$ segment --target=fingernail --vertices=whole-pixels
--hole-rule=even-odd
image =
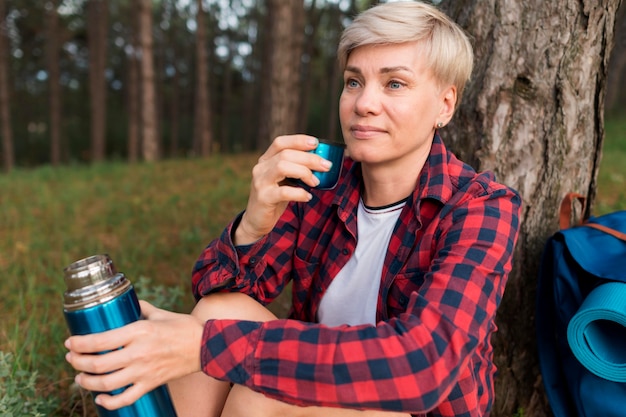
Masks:
[[[330,169],[332,167],[333,163],[331,161],[324,159],[322,161],[322,165],[326,168]]]
[[[307,141],[307,143],[311,146],[317,146],[319,142],[317,138],[309,138]]]
[[[313,176],[314,187],[315,186],[316,186],[320,184],[320,180],[317,176]]]
[[[70,347],[70,343],[69,339],[66,339],[64,343],[64,345],[68,350]]]
[[[101,406],[102,404],[102,400],[101,402],[100,396],[96,396],[94,401],[96,404]]]
[[[66,352],[65,359],[68,362],[70,362],[71,356],[72,355],[68,352],[67,354]]]

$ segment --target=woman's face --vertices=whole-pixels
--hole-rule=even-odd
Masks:
[[[425,64],[421,50],[416,42],[391,45],[376,45],[357,47],[349,56],[344,74],[344,85],[339,107],[342,130],[349,154],[355,160],[366,164],[404,167],[426,159],[430,149],[435,128],[438,122],[446,124],[451,118],[456,100],[456,90],[453,86],[441,87]]]

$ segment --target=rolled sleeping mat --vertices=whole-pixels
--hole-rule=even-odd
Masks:
[[[604,379],[621,383],[626,382],[626,283],[618,282],[609,282],[599,286],[590,292],[570,321],[567,330],[567,337],[570,348],[579,362],[591,372]]]

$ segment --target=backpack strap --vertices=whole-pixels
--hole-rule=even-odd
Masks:
[[[559,215],[559,221],[560,229],[563,230],[569,228],[572,224],[571,220],[572,214],[572,206],[575,201],[578,201],[581,205],[583,214],[585,212],[586,206],[586,197],[578,193],[570,192],[563,199],[560,206]],[[619,240],[626,241],[626,233],[624,233],[601,224],[589,222],[587,218],[582,218],[573,226],[588,226],[604,232],[611,235]]]
[[[572,226],[572,206],[575,201],[578,201],[581,205],[583,216],[586,208],[586,197],[578,193],[570,192],[563,199],[560,206],[559,213],[559,225],[561,230],[565,230]],[[582,225],[585,219],[581,218],[575,225]]]
[[[626,233],[623,233],[619,231],[603,225],[595,223],[589,222],[587,222],[582,225],[584,226],[591,227],[602,231],[613,236],[618,239],[626,242]]]

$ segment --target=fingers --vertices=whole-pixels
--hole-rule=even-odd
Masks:
[[[331,168],[331,163],[318,155],[314,153],[307,152],[315,149],[319,143],[317,139],[311,136],[303,135],[291,135],[287,136],[280,136],[276,138],[266,152],[259,160],[259,162],[253,171],[253,176],[274,185],[286,185],[281,183],[287,178],[293,178],[301,180],[311,187],[318,185],[319,181],[313,176],[312,171],[326,172]]]
[[[111,410],[116,409],[133,404],[149,391],[153,390],[156,386],[139,383],[131,385],[122,383],[123,375],[119,376],[117,374],[123,372],[121,371],[102,377],[98,377],[91,380],[91,375],[79,374],[76,379],[76,382],[83,387],[91,391],[101,393],[96,396],[95,400],[98,405]]]
[[[306,135],[287,135],[276,137],[265,153],[261,158],[262,160],[271,158],[282,151],[289,149],[293,149],[303,151],[307,151],[315,149],[318,144],[317,138]]]
[[[81,336],[72,336],[65,341],[65,346],[68,350],[80,353],[86,353],[91,354],[115,350],[122,346],[126,345],[129,341],[128,332],[126,331],[116,329],[102,333],[98,333]]]
[[[264,159],[260,159],[258,164],[253,169],[253,186],[258,188],[267,187],[275,187],[285,185],[284,180],[288,178],[301,180],[311,187],[315,187],[319,183],[317,179],[313,174],[313,171],[324,172],[328,171],[331,167],[331,163],[320,156],[312,153],[291,149],[285,149],[270,158]]]

